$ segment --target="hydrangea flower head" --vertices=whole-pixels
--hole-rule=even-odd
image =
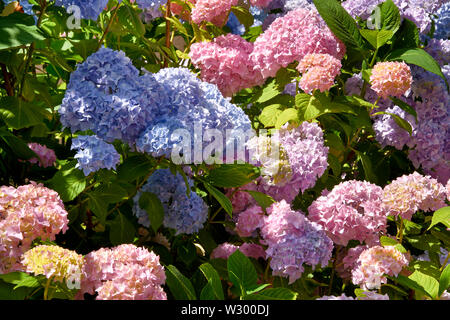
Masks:
[[[79,136],[73,139],[71,149],[77,150],[75,157],[78,161],[76,168],[81,168],[87,177],[92,172],[98,171],[100,169],[105,168],[109,169],[116,168],[116,166],[120,161],[120,156],[113,145],[107,143],[95,136]]]
[[[28,160],[27,161],[31,163],[38,164],[39,166],[44,168],[53,166],[55,161],[56,161],[56,155],[54,151],[55,150],[50,149],[43,145],[36,143],[30,143],[29,142],[28,147],[37,154],[38,158],[32,158]]]
[[[273,275],[289,277],[289,283],[292,283],[299,278],[304,270],[303,265],[305,263],[314,267],[319,264],[325,267],[331,257],[333,248],[333,244],[319,225],[309,221],[301,212],[291,210],[290,205],[284,200],[280,202],[272,204],[267,210],[269,215],[264,218],[264,223],[261,229],[262,237],[269,247],[266,251],[266,255],[271,258],[270,265],[273,271]]]
[[[143,192],[150,192],[159,197],[164,209],[164,215],[163,226],[176,230],[176,234],[184,233],[189,234],[197,232],[201,229],[208,216],[208,207],[201,197],[191,190],[188,197],[185,181],[181,174],[173,175],[169,169],[160,169],[151,175],[147,182],[133,199],[134,201],[133,212],[138,218],[139,223],[149,228],[150,224],[147,212],[139,206],[139,200]],[[193,187],[193,181],[188,177],[189,188]]]
[[[316,89],[322,92],[327,91],[333,86],[335,77],[339,74],[342,66],[340,60],[328,54],[319,54],[313,53],[305,55],[298,65],[297,70],[303,74],[299,84],[303,91],[310,93]]]
[[[30,184],[21,186],[17,188],[5,186],[0,187],[0,273],[6,273],[11,271],[22,270],[22,266],[20,260],[21,255],[30,248],[32,241],[38,238],[45,240],[55,240],[55,235],[62,231],[64,233],[68,228],[67,212],[64,207],[64,205],[57,192],[47,188],[42,185],[31,182]]]
[[[308,209],[309,214],[308,218],[313,221],[323,226],[330,238],[337,244],[346,246],[350,240],[358,240],[367,244],[372,245],[378,243],[379,234],[386,231],[387,215],[382,205],[383,199],[383,189],[366,181],[349,180],[341,183],[334,187],[333,190],[326,195],[321,196],[314,201]]]
[[[254,43],[254,49],[251,56],[254,62],[255,69],[260,70],[264,78],[275,76],[277,71],[282,67],[286,67],[291,63],[295,61],[301,61],[306,54],[313,53],[326,53],[331,55],[338,59],[342,59],[345,53],[345,47],[333,34],[328,28],[317,12],[310,10],[300,8],[289,12],[285,15],[276,19],[264,33],[258,37]]]
[[[388,96],[399,97],[406,93],[411,87],[412,80],[411,71],[408,65],[403,62],[379,62],[373,67],[370,79],[371,87],[381,98],[387,98]]]
[[[228,34],[217,37],[211,42],[200,42],[192,44],[190,54],[191,60],[195,67],[201,69],[201,76],[202,80],[217,85],[224,96],[231,96],[242,89],[251,87],[256,85],[260,85],[264,82],[259,71],[254,69],[250,56],[253,50],[253,44],[234,34]]]
[[[71,6],[77,6],[80,10],[81,18],[86,19],[97,20],[98,17],[106,7],[108,3],[108,0],[55,0],[55,5],[60,6],[64,6],[67,10]]]
[[[397,276],[405,266],[407,266],[409,262],[408,258],[402,253],[392,246],[383,247],[379,246],[375,246],[363,251],[358,258],[358,265],[352,272],[352,282],[357,285],[359,285],[364,289],[379,289],[382,283],[386,283],[387,281],[385,275],[393,276]]]
[[[96,300],[167,300],[167,297],[161,286],[165,283],[166,278],[164,268],[159,261],[159,256],[149,251],[145,248],[136,246],[131,244],[124,244],[113,248],[103,248],[92,252],[85,256],[85,261],[84,272],[81,283],[80,294],[87,293],[93,295],[97,293]]]
[[[383,204],[389,214],[395,216],[399,215],[404,219],[411,220],[413,214],[418,210],[429,211],[434,211],[445,206],[446,191],[444,186],[434,179],[429,176],[424,176],[416,172],[400,177],[393,181],[384,188]]]
[[[251,237],[255,230],[256,230],[262,226],[264,217],[262,208],[255,205],[242,212],[238,216],[238,220],[236,224],[236,232],[242,237]]]
[[[25,271],[29,273],[33,273],[36,275],[45,275],[46,278],[61,282],[65,279],[68,280],[73,276],[79,275],[81,278],[84,261],[83,256],[78,254],[74,251],[62,248],[62,247],[50,245],[39,245],[25,252],[22,257],[22,263],[25,267]]]
[[[449,29],[450,21],[450,4],[449,2],[445,2],[439,9],[436,13],[437,17],[438,17],[436,21],[434,37],[440,39],[448,39],[450,36],[450,27]]]
[[[202,23],[204,21],[210,22],[219,27],[223,26],[227,20],[231,7],[237,5],[238,0],[197,0],[195,6],[192,11],[191,15],[192,21],[198,24]]]
[[[210,259],[227,259],[237,250],[241,251],[245,256],[257,259],[261,258],[265,259],[265,253],[263,248],[259,245],[251,243],[244,243],[239,246],[226,242],[221,244],[212,251],[210,255]]]

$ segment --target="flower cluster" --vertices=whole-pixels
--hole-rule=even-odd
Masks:
[[[210,22],[219,27],[221,27],[226,23],[231,7],[237,5],[238,0],[197,0],[195,6],[192,11],[191,15],[192,21],[198,24],[202,23],[204,21]]]
[[[436,13],[437,17],[438,17],[435,23],[435,30],[434,37],[440,39],[446,39],[450,38],[450,30],[448,26],[449,26],[450,22],[450,4],[449,2],[445,2],[439,9]]]
[[[434,211],[445,206],[446,192],[445,187],[436,180],[428,176],[423,176],[416,172],[411,174],[402,176],[393,181],[384,188],[383,204],[389,215],[399,215],[404,219],[411,220],[412,215],[418,210],[429,211]]]
[[[319,298],[315,300],[390,300],[388,295],[387,294],[383,295],[373,291],[364,291],[355,299],[356,298],[346,296],[344,293],[340,296],[323,296]]]
[[[244,243],[241,245],[235,245],[226,242],[221,244],[212,251],[210,255],[210,259],[228,259],[230,255],[231,255],[237,250],[241,251],[245,255],[252,258],[257,259],[261,258],[265,259],[266,255],[264,249],[260,245],[252,243]]]
[[[79,295],[86,293],[93,295],[97,293],[96,300],[167,300],[166,295],[161,286],[165,283],[166,278],[164,268],[159,261],[160,257],[144,248],[129,244],[124,244],[113,248],[102,248],[96,251],[91,252],[85,256],[85,262]]]
[[[357,261],[358,265],[352,272],[352,282],[357,285],[359,285],[364,289],[377,289],[381,287],[381,284],[387,282],[385,275],[396,276],[400,273],[403,268],[408,265],[409,261],[405,255],[392,246],[383,247],[379,246],[375,246],[363,251],[360,255]]]
[[[107,143],[95,136],[79,136],[73,139],[71,149],[77,150],[75,157],[78,162],[75,168],[80,168],[87,177],[92,172],[98,171],[100,169],[105,168],[109,169],[116,168],[116,166],[120,161],[120,156],[113,145]]]
[[[299,84],[303,91],[310,93],[316,89],[322,92],[329,90],[333,86],[335,77],[340,74],[340,70],[342,66],[340,61],[334,57],[328,54],[321,54],[313,53],[305,55],[298,65],[297,70],[303,74]]]
[[[81,281],[81,277],[84,263],[84,259],[82,255],[78,254],[74,251],[62,248],[62,247],[51,245],[39,245],[25,252],[22,257],[22,263],[25,268],[25,272],[32,273],[36,275],[45,275],[46,278],[61,282],[64,280],[68,280],[72,277],[80,277],[76,281]]]
[[[410,89],[412,81],[411,71],[408,65],[403,62],[378,62],[373,68],[370,78],[371,88],[381,97],[385,99],[389,96],[399,97],[406,93]]]
[[[416,0],[393,0],[397,7],[399,8],[401,17],[409,19],[417,25],[421,33],[427,33],[432,25],[431,15],[435,13],[440,6],[446,1],[442,0],[430,1]],[[355,18],[358,16],[364,20],[370,17],[375,7],[383,2],[383,0],[347,0],[341,3],[345,10],[346,9],[349,14]]]
[[[60,6],[64,6],[67,10],[71,6],[77,6],[80,10],[81,18],[86,19],[97,20],[98,17],[106,7],[108,3],[108,0],[55,0],[55,5]]]
[[[365,181],[350,180],[341,183],[334,187],[332,191],[325,196],[321,196],[314,201],[308,209],[309,214],[308,218],[312,221],[316,222],[324,227],[329,237],[337,244],[346,246],[350,240],[358,240],[361,242],[365,241],[369,246],[378,243],[379,234],[386,231],[387,215],[382,206],[383,196],[383,191],[380,187]]]
[[[55,161],[56,161],[56,155],[54,151],[55,150],[50,149],[43,145],[36,143],[29,143],[28,146],[33,152],[35,152],[38,157],[39,158],[32,158],[28,160],[27,161],[34,164],[38,164],[39,166],[44,168],[53,166]]]
[[[266,251],[266,255],[271,258],[270,265],[273,271],[273,275],[289,277],[289,283],[292,283],[299,278],[304,270],[303,265],[305,263],[314,267],[319,264],[322,266],[326,266],[331,256],[333,248],[333,242],[326,235],[320,226],[310,221],[300,212],[291,210],[290,205],[284,200],[280,202],[272,204],[267,210],[269,215],[264,218],[264,223],[261,229],[262,237],[269,247]]]
[[[5,186],[0,187],[0,273],[4,273],[22,269],[20,258],[24,252],[30,248],[32,241],[38,238],[42,240],[55,240],[55,235],[62,231],[64,233],[68,228],[68,224],[67,213],[61,200],[57,192],[47,188],[42,185],[31,182],[30,184],[21,186],[17,188]]]
[[[164,209],[164,215],[163,226],[176,230],[176,234],[184,233],[189,234],[195,233],[201,229],[208,216],[208,207],[204,201],[195,192],[186,189],[186,183],[183,177],[178,172],[176,176],[171,173],[169,169],[160,169],[151,175],[147,182],[133,199],[134,201],[133,211],[142,225],[149,227],[150,223],[147,212],[139,206],[139,200],[143,192],[150,192],[159,197]],[[193,181],[188,178],[189,189],[193,186]],[[189,195],[186,194],[189,191]]]
[[[255,205],[242,212],[238,216],[238,220],[236,224],[236,229],[235,229],[239,236],[244,237],[251,237],[255,230],[256,230],[262,226],[264,217],[263,211],[261,207]]]
[[[210,83],[216,84],[224,96],[231,96],[242,89],[251,87],[262,84],[263,80],[261,75],[258,71],[253,69],[250,56],[253,50],[253,44],[234,34],[227,34],[216,38],[211,42],[200,42],[192,44],[190,54],[191,60],[195,67],[201,69],[201,79]]]
[[[342,279],[347,280],[351,280],[351,274],[352,270],[356,268],[358,259],[363,250],[370,248],[366,245],[359,245],[349,249],[343,249],[338,252],[336,263],[336,272]]]
[[[345,55],[345,47],[333,34],[328,28],[317,12],[301,8],[292,11],[281,17],[277,18],[263,34],[258,37],[254,43],[254,49],[251,55],[255,69],[260,70],[264,78],[275,76],[277,71],[282,67],[286,67],[291,63],[295,61],[301,61],[306,54],[313,53],[326,53],[331,55],[340,60]]]

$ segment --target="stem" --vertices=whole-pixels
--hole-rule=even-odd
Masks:
[[[108,33],[111,26],[116,16],[117,16],[118,10],[119,9],[122,2],[120,2],[114,10],[111,18],[109,21],[107,26],[98,44],[97,49],[98,50],[99,50],[107,34]]]
[[[8,96],[14,96],[14,90],[12,86],[11,81],[10,75],[7,70],[6,65],[2,63],[0,63],[5,83],[5,88],[7,92]]]
[[[217,210],[216,211],[212,216],[210,219],[210,223],[213,222],[214,219],[217,215],[222,209],[222,207],[221,207]]]
[[[167,2],[167,6],[165,15],[166,21],[166,42],[165,44],[168,49],[170,49],[171,41],[171,35],[170,37],[171,30],[171,26],[169,18],[171,17],[171,0],[168,0]],[[167,68],[168,66],[169,59],[167,56],[166,59],[164,61],[164,68]]]
[[[23,72],[23,76],[20,83],[19,92],[19,97],[23,95],[22,94],[26,77],[32,58],[33,53],[35,48],[35,42],[31,43],[29,47],[25,64],[25,67]],[[47,2],[43,1],[36,26],[39,28],[42,21],[42,19],[47,7]]]
[[[447,263],[449,260],[450,256],[450,252],[448,252],[447,256],[442,265],[440,269],[441,273],[442,272],[444,268],[445,268]]]
[[[400,217],[402,216],[399,216],[400,222],[400,226],[397,234],[397,238],[400,244],[402,243],[403,235],[403,226],[404,228],[403,219]]]
[[[48,300],[48,292],[50,285],[51,281],[51,277],[49,278],[47,279],[49,280],[47,280],[44,292],[44,300]]]

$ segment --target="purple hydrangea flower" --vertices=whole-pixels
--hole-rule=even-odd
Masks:
[[[163,224],[165,227],[175,229],[177,234],[183,233],[190,234],[197,232],[201,229],[208,216],[208,207],[201,197],[191,190],[188,196],[185,181],[181,174],[173,175],[169,169],[161,169],[153,173],[146,183],[133,199],[134,201],[133,212],[138,218],[139,223],[149,228],[150,224],[147,212],[139,206],[139,200],[143,192],[149,192],[155,194],[160,200],[163,206],[165,214]],[[189,188],[193,187],[193,181],[188,177]]]
[[[91,173],[103,168],[109,169],[116,168],[116,166],[120,161],[120,156],[113,145],[107,143],[95,136],[79,136],[73,140],[71,150],[77,150],[75,157],[78,162],[75,168],[80,168],[87,177]]]
[[[261,232],[263,238],[268,246],[266,253],[267,257],[271,258],[270,265],[273,271],[273,275],[289,277],[289,284],[300,278],[304,270],[303,265],[305,263],[314,267],[319,264],[322,266],[326,266],[331,257],[333,248],[333,243],[318,224],[311,222],[300,212],[291,210],[290,205],[284,200],[278,203],[274,203],[268,210],[269,215],[265,217]]]
[[[442,7],[440,7],[436,14],[438,16],[437,20],[436,20],[434,37],[440,39],[449,39],[450,37],[450,2],[446,2]]]

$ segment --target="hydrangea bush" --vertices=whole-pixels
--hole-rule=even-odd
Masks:
[[[450,206],[450,66],[449,3],[444,1],[398,0],[213,0],[72,0],[0,0],[0,293],[16,299],[137,300],[218,299],[355,300],[450,300]]]

